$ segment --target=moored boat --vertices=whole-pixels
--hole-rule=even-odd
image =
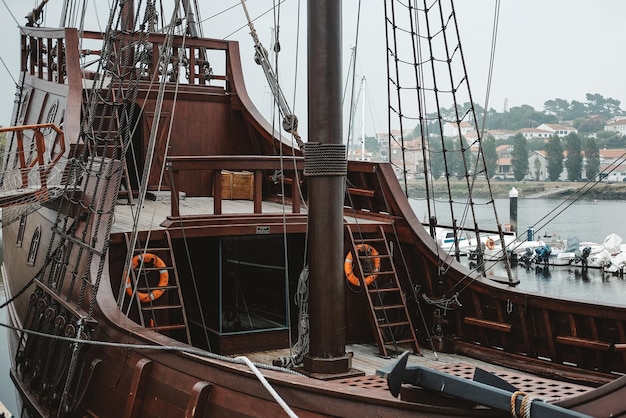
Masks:
[[[301,148],[293,116],[284,113],[284,125],[295,140],[283,138],[260,115],[245,91],[237,42],[201,37],[195,30],[194,7],[178,2],[161,33],[153,29],[158,20],[153,2],[135,11],[129,1],[112,5],[109,25],[103,32],[29,26],[22,27],[21,83],[15,110],[2,172],[3,208],[4,277],[8,303],[13,382],[21,399],[21,416],[275,416],[286,413],[292,416],[504,416],[535,407],[563,416],[613,416],[626,413],[623,403],[626,367],[626,308],[564,300],[525,293],[472,272],[445,254],[416,218],[389,163],[346,160],[341,131],[340,1],[309,2],[309,139]],[[555,379],[579,382],[575,391],[563,384],[539,407],[540,388],[523,388],[512,373],[505,389],[499,379],[482,375],[469,391],[509,397],[508,410],[475,400],[453,400],[423,380],[441,378],[424,370],[401,369],[389,392],[385,378],[357,369],[346,343],[366,343],[372,353],[386,358],[408,349],[417,363],[424,347],[463,354]],[[261,353],[289,354],[272,362]],[[251,363],[252,356],[272,365]],[[292,345],[297,327],[301,338]]]

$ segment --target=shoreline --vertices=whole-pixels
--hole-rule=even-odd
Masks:
[[[519,199],[528,199],[536,197],[560,199],[582,193],[581,200],[626,200],[626,182],[616,183],[607,183],[601,182],[596,184],[584,182],[554,182],[548,181],[544,182],[532,181],[509,181],[491,180],[490,185],[494,198],[508,198],[513,187],[517,190]],[[456,179],[450,179],[450,187],[453,197],[467,197],[467,184],[465,180]],[[423,196],[425,192],[424,180],[412,180],[407,182],[410,196]],[[489,189],[486,180],[477,180],[474,184],[474,197],[483,198],[489,198]],[[431,186],[436,196],[447,196],[447,183],[445,179],[440,179],[433,182]]]

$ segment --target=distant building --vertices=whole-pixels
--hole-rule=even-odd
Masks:
[[[548,138],[552,136],[553,132],[537,128],[525,128],[518,130],[517,133],[521,133],[526,139],[541,138]]]
[[[609,131],[615,132],[621,135],[626,135],[626,119],[619,119],[608,123],[605,125],[604,130]]]
[[[394,142],[391,145],[391,154],[389,159],[394,167],[400,167],[395,171],[399,178],[405,174],[400,172],[402,169],[406,169],[408,177],[424,172],[424,155],[422,147],[422,140],[420,138],[404,142],[404,151],[400,143]]]
[[[486,132],[488,136],[489,135],[493,136],[495,140],[504,140],[509,138],[515,135],[516,131],[497,129],[499,130],[489,130]]]
[[[548,173],[547,166],[548,164],[546,151],[540,150],[535,150],[529,155],[528,162],[528,171],[527,178],[531,180],[540,181],[544,181],[548,180]]]
[[[574,127],[558,124],[542,124],[536,128],[538,129],[549,132],[553,135],[556,135],[560,137],[564,137],[571,133],[578,133],[577,129],[573,128]]]
[[[473,133],[473,136],[476,137],[475,130],[474,126],[467,122],[460,122],[457,128],[457,123],[448,122],[443,125],[443,136],[448,137],[457,137],[460,129],[461,135],[467,137],[468,134]]]
[[[511,154],[513,150],[514,146],[509,144],[497,146],[496,151],[498,159],[497,162],[498,166],[495,175],[496,177],[505,178],[511,178],[513,175],[511,160]]]

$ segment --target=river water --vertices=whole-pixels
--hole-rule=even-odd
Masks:
[[[558,216],[550,215],[544,219],[561,201],[554,199],[520,199],[518,201],[518,235],[525,235],[527,227],[533,227],[538,235],[546,235],[564,238],[575,236],[584,241],[603,242],[607,235],[615,233],[626,240],[626,223],[621,218],[626,212],[626,201],[580,201],[573,204]],[[575,299],[620,304],[626,304],[626,279],[602,273],[598,270],[590,269],[586,272],[570,267],[537,267],[533,265],[529,269],[519,265],[512,268],[513,277],[520,280],[519,288],[527,291],[560,296]],[[17,413],[14,388],[9,376],[9,358],[6,340],[7,330],[0,326],[0,400],[13,414]],[[510,203],[508,199],[496,199],[495,203],[500,223],[510,223]],[[493,211],[490,206],[476,206],[478,223],[494,219]],[[416,214],[421,219],[428,219],[425,201],[410,200]],[[443,216],[445,203],[437,212],[440,224],[451,225],[450,217]],[[487,276],[505,276],[504,270],[500,266],[487,270]],[[5,299],[4,286],[0,276],[0,305]],[[6,309],[1,309],[0,314],[0,321],[6,323]],[[543,228],[549,218],[550,223]],[[0,262],[2,256],[0,247]]]
[[[518,198],[517,203],[517,233],[520,238],[526,236],[529,228],[534,229],[534,238],[545,237],[567,239],[575,236],[581,241],[603,242],[608,235],[614,233],[626,240],[626,222],[620,218],[626,213],[626,201],[582,200],[575,202],[566,208],[562,200],[545,198],[529,199]],[[532,264],[529,269],[522,265],[512,266],[512,277],[520,281],[518,288],[527,291],[573,299],[626,305],[626,280],[594,269],[583,271],[579,268],[558,266],[538,267]],[[490,222],[491,228],[495,225],[492,205],[482,205],[485,201],[478,200],[475,207],[478,225]],[[511,223],[509,199],[495,199],[495,205],[500,223],[504,224]],[[447,202],[437,203],[436,212],[439,223],[443,225],[452,225]],[[425,200],[412,200],[411,204],[417,216],[422,220],[428,219]],[[488,263],[487,277],[496,276],[506,277],[506,272],[502,264]],[[462,216],[462,207],[452,207],[455,211],[455,218]]]

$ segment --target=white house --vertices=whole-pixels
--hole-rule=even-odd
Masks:
[[[457,137],[460,129],[461,135],[466,136],[475,130],[473,125],[467,122],[463,121],[459,123],[458,128],[456,123],[448,122],[444,124],[443,129],[443,135],[446,137]]]
[[[558,124],[542,124],[536,128],[541,130],[550,132],[553,136],[555,134],[560,137],[564,137],[571,133],[577,133],[577,129],[573,128],[574,127]]]
[[[523,134],[522,135],[527,139],[540,138],[548,138],[552,136],[553,132],[542,129],[536,128],[523,128],[516,132]]]
[[[614,120],[610,122],[605,125],[604,130],[609,131],[615,132],[621,135],[626,135],[626,119],[621,119],[617,120]]]
[[[546,151],[540,150],[536,150],[529,154],[528,163],[528,171],[527,178],[537,181],[545,181],[548,179],[547,160],[547,155]]]

